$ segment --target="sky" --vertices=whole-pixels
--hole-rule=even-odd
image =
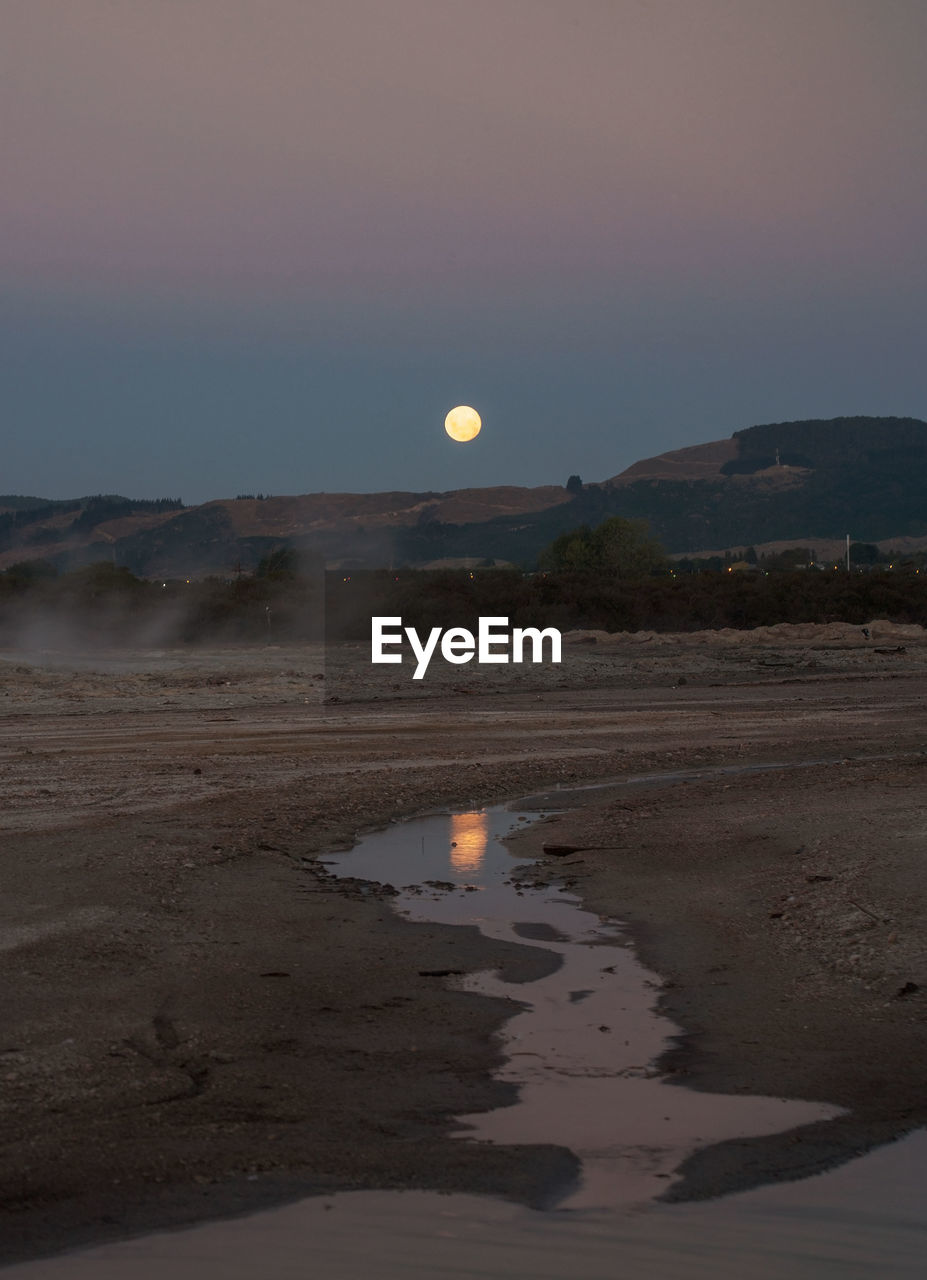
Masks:
[[[755,423],[864,413],[927,417],[927,7],[922,0],[10,0],[0,0],[0,381],[3,425],[0,491],[56,498],[103,492],[197,502],[249,492],[424,490],[606,479],[644,456],[723,437]],[[478,408],[484,429],[472,444],[454,444],[443,433],[444,414],[458,402]]]

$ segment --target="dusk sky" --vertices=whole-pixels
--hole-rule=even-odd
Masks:
[[[0,492],[60,497],[106,492],[197,502],[238,493],[449,489],[471,485],[563,483],[571,472],[599,481],[650,454],[722,437],[754,423],[849,414],[927,415],[927,4],[922,0],[0,0],[0,265],[0,347],[4,431]],[[453,444],[442,431],[445,412],[462,401],[480,410],[484,430],[473,444]]]

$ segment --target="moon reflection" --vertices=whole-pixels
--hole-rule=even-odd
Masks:
[[[451,815],[450,837],[452,844],[450,851],[450,859],[453,870],[461,874],[471,874],[479,870],[485,857],[489,835],[489,816],[484,811]]]

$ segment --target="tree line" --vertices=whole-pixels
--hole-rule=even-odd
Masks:
[[[327,571],[309,563],[292,548],[282,545],[263,558],[254,574],[236,573],[197,580],[147,580],[107,561],[64,573],[40,559],[15,565],[0,574],[0,643],[13,644],[28,619],[40,618],[52,627],[57,620],[85,642],[242,643],[331,639],[366,641],[372,615],[398,616],[419,630],[456,625],[475,629],[481,616],[507,617],[512,626],[554,626],[560,629],[686,631],[727,627],[745,628],[782,623],[867,622],[876,617],[927,625],[927,571],[920,556],[891,568],[871,558],[867,572],[849,573],[841,566],[814,572],[807,567],[810,548],[796,548],[766,562],[756,556],[755,572],[737,572],[729,560],[709,568],[701,561],[671,562],[643,523],[610,517],[597,526],[580,526],[553,539],[534,571],[495,567],[490,561],[475,569]]]

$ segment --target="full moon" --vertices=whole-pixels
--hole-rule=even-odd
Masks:
[[[445,431],[450,438],[459,442],[468,442],[474,439],[479,433],[481,429],[481,417],[471,406],[461,405],[452,409],[447,415],[445,421]]]

